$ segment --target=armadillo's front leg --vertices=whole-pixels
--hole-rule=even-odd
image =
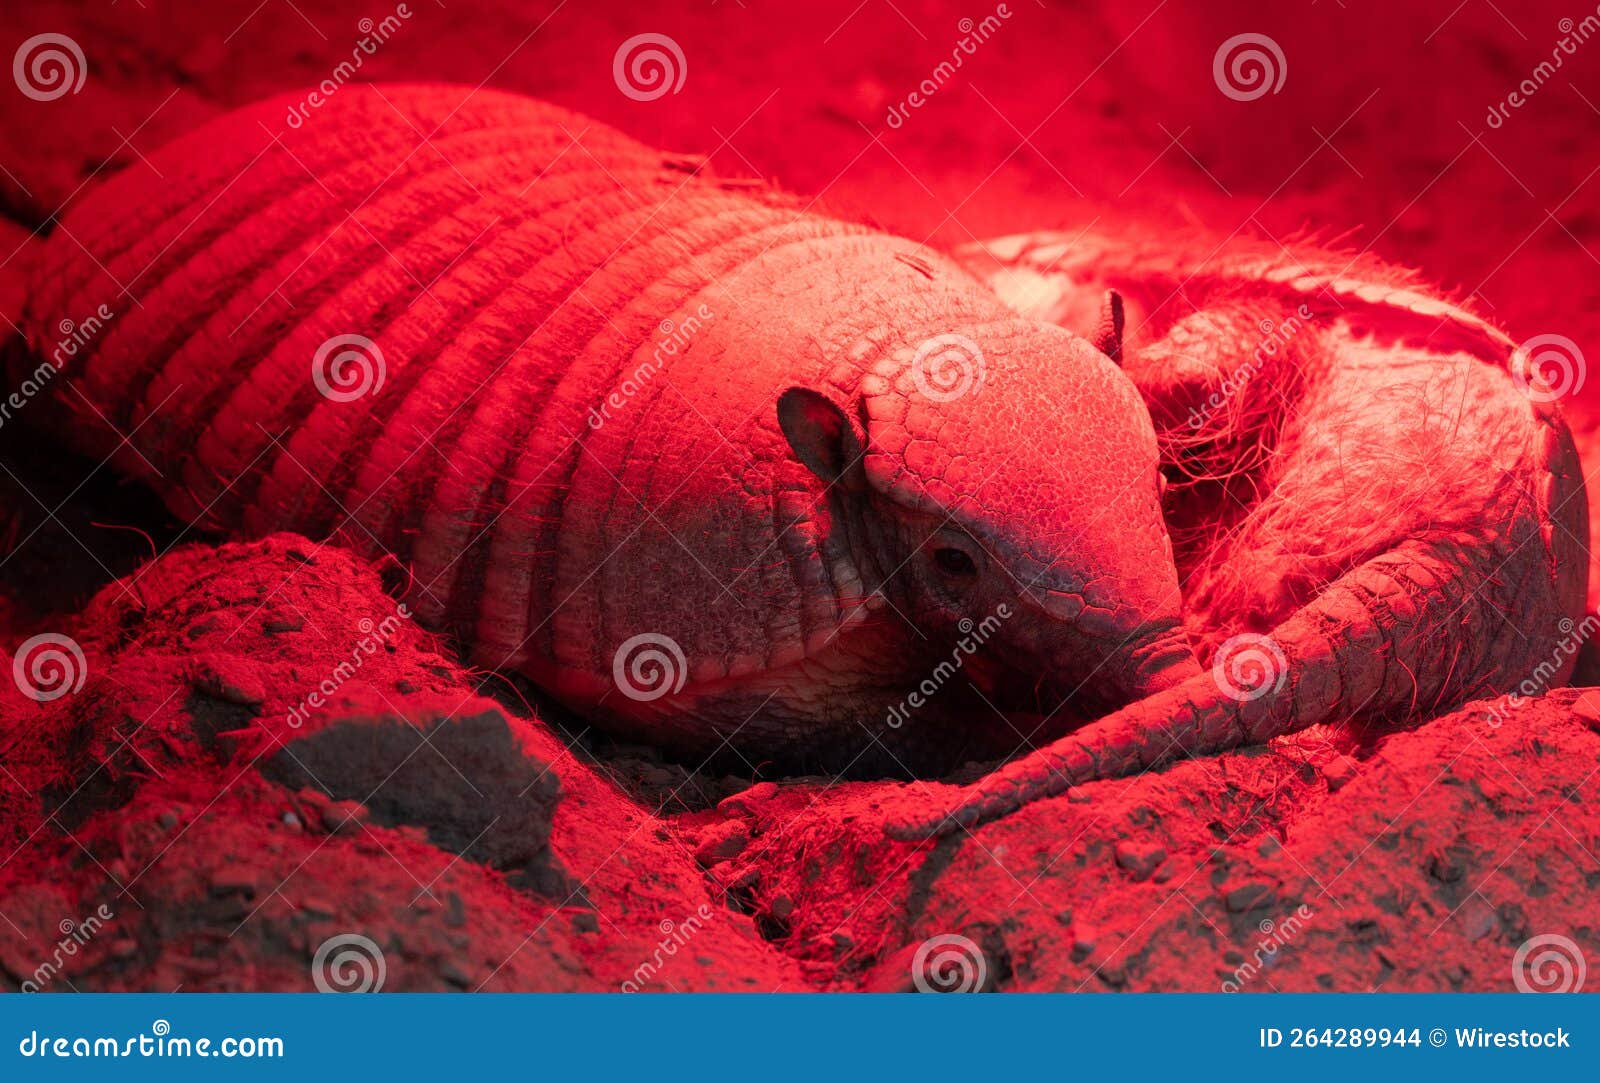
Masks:
[[[1268,636],[1239,636],[1224,645],[1210,671],[1097,721],[961,790],[946,811],[890,820],[885,831],[896,839],[916,840],[975,825],[1087,781],[1130,775],[1182,757],[1220,752],[1358,714],[1415,717],[1476,693],[1509,688],[1550,652],[1562,620],[1582,600],[1565,597],[1533,518],[1522,520],[1514,537],[1449,538],[1407,543],[1354,569]]]

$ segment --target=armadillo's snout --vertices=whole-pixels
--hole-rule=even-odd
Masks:
[[[1101,609],[1079,603],[1076,612],[1064,612],[1065,592],[1050,592],[1048,603],[1039,607],[1049,617],[1037,627],[1049,642],[1041,652],[1045,676],[1039,690],[1048,698],[1073,700],[1079,713],[1089,717],[1112,711],[1176,685],[1200,672],[1195,653],[1179,617],[1175,614],[1139,615],[1125,607]]]

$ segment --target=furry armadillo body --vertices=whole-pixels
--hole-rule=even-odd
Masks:
[[[1583,636],[1589,537],[1582,465],[1544,374],[1505,334],[1376,260],[1242,242],[1149,244],[1133,229],[1119,236],[1044,234],[1004,239],[960,253],[1020,311],[1087,328],[1106,289],[1126,290],[1129,301],[1126,367],[1151,406],[1174,490],[1168,501],[1189,621],[1211,671],[1105,717],[922,812],[890,818],[890,833],[909,840],[970,826],[1081,783],[1149,769],[1181,756],[1217,752],[1326,722],[1419,719],[1474,697],[1547,690],[1567,679]]]
[[[213,122],[90,193],[42,247],[24,325],[36,353],[47,354],[58,324],[109,310],[104,328],[61,365],[61,401],[89,404],[67,427],[71,440],[148,480],[178,514],[233,534],[291,530],[397,556],[412,569],[415,613],[463,642],[478,665],[522,672],[563,700],[663,744],[707,752],[737,733],[736,746],[754,756],[821,750],[828,727],[852,732],[922,678],[945,649],[919,629],[889,626],[891,568],[867,557],[831,487],[795,458],[773,408],[785,387],[817,388],[872,431],[864,462],[873,493],[911,514],[1017,521],[1041,505],[1066,515],[1083,477],[988,481],[917,433],[968,431],[941,395],[917,397],[916,348],[943,335],[984,344],[986,433],[1004,464],[1042,395],[1130,419],[1106,440],[1103,482],[1155,449],[1132,385],[1092,348],[1055,327],[1018,318],[958,266],[910,242],[796,209],[785,200],[703,178],[691,166],[554,106],[492,92],[420,87],[347,87],[302,123],[283,131],[284,103],[268,102]],[[1050,522],[997,531],[991,546],[1016,545],[1021,577],[1126,634],[1123,601],[1076,585],[1117,579],[1098,565],[1060,582],[1062,532]],[[1165,536],[1155,499],[1101,501],[1116,533],[1150,538],[1090,555],[1156,569],[1165,605],[1176,612],[1175,574],[1159,575]]]

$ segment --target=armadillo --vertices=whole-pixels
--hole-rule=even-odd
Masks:
[[[1191,629],[1209,670],[1092,723],[960,790],[920,796],[922,808],[890,817],[887,832],[905,840],[953,832],[1093,780],[1141,772],[1173,760],[1266,741],[1323,722],[1418,719],[1478,696],[1541,693],[1567,680],[1587,629],[1588,515],[1582,468],[1556,401],[1580,375],[1581,357],[1529,341],[1524,349],[1480,317],[1377,260],[1261,241],[1159,236],[1129,229],[1011,236],[957,253],[1021,313],[1086,328],[1103,319],[1102,294],[1113,290],[1126,331],[1124,364],[1152,410],[1172,487],[1168,504]]]
[[[33,254],[22,319],[38,383],[60,404],[62,438],[148,482],[180,517],[235,536],[292,531],[400,559],[412,570],[411,610],[486,668],[518,673],[583,717],[669,751],[838,768],[884,749],[896,764],[979,753],[1001,710],[1074,698],[1083,717],[1136,701],[1198,672],[1181,620],[1177,575],[1160,507],[1156,433],[1135,386],[1103,350],[1049,320],[1020,316],[951,258],[875,229],[810,212],[789,197],[717,179],[692,159],[660,153],[570,111],[505,93],[437,86],[349,86],[288,122],[290,97],[222,117],[90,189]],[[961,682],[947,675],[977,638]]]

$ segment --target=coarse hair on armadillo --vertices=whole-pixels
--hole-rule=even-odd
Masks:
[[[949,339],[986,344],[988,385],[962,408],[1015,420],[1044,392],[1096,401],[1095,461],[1136,472],[1146,488],[1109,483],[1151,553],[1165,544],[1150,470],[1141,465],[1154,440],[1133,384],[1090,345],[1058,327],[1017,316],[959,264],[914,242],[808,211],[762,187],[724,184],[691,159],[661,153],[558,107],[511,95],[461,87],[348,86],[303,123],[281,131],[285,98],[226,115],[149,156],[160,172],[130,167],[87,193],[40,248],[22,326],[41,353],[59,322],[106,306],[112,317],[58,370],[56,404],[88,411],[61,424],[62,437],[148,481],[179,517],[249,537],[287,530],[398,558],[410,571],[418,620],[452,637],[483,668],[518,671],[561,701],[664,746],[718,745],[723,722],[762,747],[795,746],[802,726],[856,727],[844,695],[887,698],[916,660],[894,648],[910,631],[884,614],[887,565],[859,539],[866,498],[844,510],[780,425],[781,398],[796,388],[836,407],[845,429],[882,410],[860,472],[875,514],[934,513],[923,474],[958,491],[923,454],[963,440],[956,407],[934,398],[909,410],[919,347]],[[629,696],[625,652],[642,641],[671,663],[665,696]],[[1051,572],[1077,533],[1017,517],[1017,535],[1042,551],[1039,575]],[[996,436],[995,461],[1049,487],[1053,515],[1085,486],[1025,469],[1013,445]],[[952,449],[970,461],[988,446]]]

